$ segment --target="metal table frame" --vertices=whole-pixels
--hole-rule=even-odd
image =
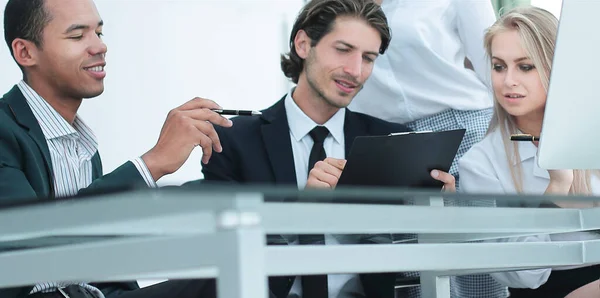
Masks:
[[[218,278],[218,297],[267,297],[267,276],[282,275],[421,271],[423,298],[449,297],[449,276],[455,275],[521,269],[600,263],[600,241],[584,241],[541,243],[464,243],[464,241],[523,235],[600,229],[600,209],[474,208],[440,206],[440,197],[432,197],[430,206],[412,206],[377,204],[282,202],[263,202],[263,193],[224,190],[220,192],[182,191],[140,191],[102,196],[95,198],[0,209],[0,248],[16,243],[43,243],[36,246],[0,250],[0,287],[13,287],[51,280],[108,281],[143,279]],[[415,233],[419,235],[419,244],[342,245],[328,246],[265,246],[265,234],[297,234],[301,233],[361,234],[376,233]],[[35,271],[29,269],[30,264],[38,264]],[[55,240],[67,239],[66,243]]]

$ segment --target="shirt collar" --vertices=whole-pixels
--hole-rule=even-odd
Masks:
[[[55,139],[70,137],[79,137],[85,148],[91,156],[96,153],[98,145],[96,137],[93,132],[77,114],[75,118],[72,126],[34,90],[28,84],[22,80],[17,85],[24,96],[27,102],[39,124],[44,135],[47,141]]]
[[[519,152],[520,158],[521,163],[529,159],[533,158],[537,155],[537,151],[538,149],[532,142],[526,141],[522,141],[517,144]]]
[[[294,89],[294,87],[286,96],[284,101],[288,122],[293,138],[297,141],[299,141],[307,135],[314,127],[318,126],[318,124],[308,117],[298,106],[293,99],[292,96]],[[344,135],[344,126],[346,109],[339,109],[327,122],[323,124],[329,131],[337,143],[342,143]]]

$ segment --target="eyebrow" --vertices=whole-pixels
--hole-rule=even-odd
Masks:
[[[518,58],[513,61],[516,63],[520,62],[522,61],[530,59],[527,57],[520,57],[522,58]],[[493,56],[491,57],[494,59],[498,59],[496,60],[504,61],[503,59]]]
[[[88,25],[78,24],[74,24],[70,26],[65,30],[64,34],[68,34],[74,31],[79,30],[86,30],[90,28],[90,26]],[[98,23],[98,27],[103,26],[104,24],[103,20],[100,20]]]
[[[339,40],[335,43],[341,44],[348,47],[352,49],[353,49],[357,48],[353,45],[343,41]],[[370,55],[379,56],[379,53],[377,52],[367,51],[366,54]]]

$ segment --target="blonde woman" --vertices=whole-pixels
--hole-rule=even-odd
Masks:
[[[543,170],[537,166],[537,142],[510,142],[509,135],[515,133],[524,133],[539,136],[541,132],[552,60],[554,52],[558,21],[552,14],[542,9],[533,7],[521,7],[509,11],[490,27],[485,36],[485,48],[491,60],[492,73],[491,78],[495,102],[494,115],[485,138],[469,150],[459,162],[460,182],[461,191],[469,193],[515,193],[538,194],[598,194],[600,190],[600,180],[589,171],[573,170]],[[491,274],[497,281],[509,287],[510,297],[546,297],[564,297],[572,291],[599,278],[600,266],[579,267],[531,270],[497,273]],[[599,239],[600,235],[587,232],[580,232],[557,235],[542,235],[513,238],[505,241],[567,241]],[[575,206],[567,202],[554,202],[559,207],[567,208]]]

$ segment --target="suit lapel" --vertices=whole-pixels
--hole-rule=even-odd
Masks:
[[[93,156],[91,160],[92,164],[92,179],[95,180],[101,177],[102,177],[103,174],[102,165],[99,153],[97,151],[96,154]]]
[[[261,128],[262,137],[275,178],[276,184],[292,184],[296,185],[296,175],[292,147],[289,132],[289,128],[284,102],[285,96],[272,107],[264,111],[262,117],[265,122]]]
[[[46,139],[36,118],[30,108],[25,98],[18,87],[14,86],[4,97],[4,99],[8,105],[16,121],[19,125],[27,130],[30,136],[39,148],[42,153],[46,168],[50,187],[50,196],[54,196],[54,180],[52,163],[49,150]]]
[[[350,152],[354,139],[358,136],[364,136],[369,134],[368,129],[364,121],[354,113],[347,109],[346,109],[344,126],[345,152],[346,159]]]

